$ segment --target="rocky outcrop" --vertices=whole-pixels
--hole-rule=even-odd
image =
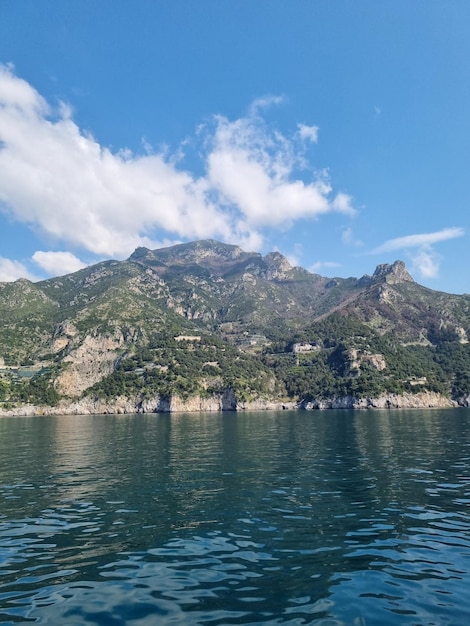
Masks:
[[[369,352],[362,352],[357,349],[350,349],[344,354],[345,362],[345,372],[349,374],[360,371],[362,365],[367,364],[379,371],[383,371],[387,366],[385,358],[382,354],[373,354]]]
[[[183,398],[176,395],[168,397],[162,397],[158,396],[151,398],[146,398],[139,401],[135,406],[135,412],[149,413],[164,412],[208,412],[237,410],[237,401],[233,390],[226,390],[221,394],[217,394],[207,397],[203,397],[199,395],[195,395],[188,398]]]
[[[317,400],[301,401],[298,408],[307,410],[318,409],[406,409],[415,408],[419,409],[432,408],[450,408],[459,406],[459,403],[435,392],[422,392],[414,394],[412,393],[396,394],[385,394],[377,398],[357,398],[353,396],[346,396],[335,398]]]
[[[78,332],[75,326],[68,320],[64,320],[62,323],[58,324],[51,339],[50,349],[54,355],[71,347],[75,338],[78,336]]]
[[[264,258],[264,260],[267,266],[267,269],[264,275],[267,280],[286,280],[289,278],[292,267],[288,260],[279,252],[275,251],[267,254]]]
[[[462,396],[457,400],[459,406],[467,408],[470,408],[470,394]]]
[[[269,398],[260,398],[248,401],[238,401],[232,390],[227,390],[222,394],[207,397],[195,396],[186,399],[178,396],[166,397],[155,396],[151,398],[129,397],[121,396],[109,401],[101,399],[87,397],[79,400],[71,401],[63,401],[55,407],[45,406],[24,405],[8,409],[0,409],[0,416],[82,415],[116,414],[200,412],[287,410],[312,410],[345,409],[363,410],[368,409],[414,409],[470,407],[470,396],[462,397],[457,402],[435,392],[407,393],[400,395],[388,394],[375,398],[356,398],[352,396],[296,402]]]
[[[292,401],[283,401],[271,399],[262,398],[243,402],[239,402],[237,405],[237,411],[245,411],[284,410],[296,410],[298,407],[298,402]]]
[[[383,281],[391,285],[406,282],[415,282],[407,270],[404,261],[398,260],[391,264],[381,264],[376,267],[373,275],[373,279],[383,279]]]
[[[0,409],[0,415],[11,416],[58,415],[62,414],[73,415],[102,414],[160,413],[181,412],[216,412],[238,410],[237,400],[233,390],[227,389],[223,393],[205,397],[195,395],[188,398],[183,398],[177,395],[171,396],[136,397],[119,396],[111,400],[107,400],[99,398],[87,397],[75,400],[63,400],[56,407],[44,406],[36,406],[27,404],[8,409]],[[266,400],[253,404],[253,410],[259,410],[263,408],[274,408],[274,404]],[[251,409],[250,404],[246,403],[243,408]]]
[[[124,338],[120,332],[116,332],[114,336],[86,336],[81,344],[62,359],[65,367],[57,378],[55,383],[57,391],[64,396],[71,397],[77,397],[88,388],[112,372],[118,355],[115,351],[124,345]]]

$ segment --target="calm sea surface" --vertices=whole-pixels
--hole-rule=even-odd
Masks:
[[[183,415],[73,416],[0,419],[0,624],[17,624],[134,626],[192,624],[438,625],[465,626],[470,623],[470,410],[356,412],[345,411]]]

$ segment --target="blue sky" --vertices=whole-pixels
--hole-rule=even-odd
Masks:
[[[214,238],[264,253],[278,249],[294,263],[326,276],[359,276],[372,273],[376,265],[402,259],[417,281],[433,289],[470,294],[469,198],[470,150],[470,2],[466,0],[196,0],[174,1],[142,0],[0,0],[0,281],[25,277],[35,280],[72,271],[105,258],[126,258],[139,244],[154,248],[195,239]]]

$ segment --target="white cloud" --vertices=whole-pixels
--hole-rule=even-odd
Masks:
[[[26,224],[47,235],[47,239],[100,255],[124,257],[139,245],[153,246],[155,239],[195,239],[213,237],[258,249],[263,239],[261,230],[266,226],[287,227],[298,218],[316,218],[329,212],[352,213],[351,198],[342,192],[332,196],[332,183],[323,175],[310,180],[302,180],[295,172],[305,167],[302,140],[297,131],[290,139],[269,128],[259,114],[263,108],[283,101],[281,97],[271,96],[254,101],[247,117],[232,121],[216,116],[212,125],[204,125],[200,133],[206,149],[202,175],[198,177],[181,168],[181,147],[171,156],[166,148],[156,154],[147,146],[143,155],[135,155],[124,149],[116,153],[103,146],[89,133],[85,132],[73,121],[71,108],[62,104],[54,112],[34,88],[15,75],[11,66],[0,66],[0,209],[8,213],[12,220]],[[318,131],[315,126],[299,125],[301,135],[313,141]],[[50,268],[55,264],[49,256]]]
[[[346,214],[352,215],[356,212],[352,205],[352,200],[349,195],[342,192],[340,192],[332,199],[331,206],[333,210]]]
[[[0,65],[0,79],[1,93],[0,100],[2,107],[9,107],[15,110],[19,113],[27,114],[31,113],[47,114],[49,111],[49,107],[43,98],[24,80],[19,78],[14,75],[12,65]]]
[[[270,107],[274,105],[279,105],[285,102],[285,96],[265,95],[267,96],[257,98],[253,101],[250,107],[249,112],[249,116],[252,117],[259,115],[260,110]]]
[[[30,280],[37,280],[26,268],[21,262],[16,261],[0,257],[0,282],[9,282],[14,281],[20,278],[26,278]]]
[[[375,253],[387,252],[396,250],[413,248],[427,246],[443,241],[462,236],[465,234],[464,229],[459,227],[453,227],[451,228],[446,228],[440,231],[432,233],[410,235],[392,239],[387,241],[373,250],[372,252]]]
[[[267,225],[277,227],[304,217],[316,218],[323,214],[335,211],[350,214],[354,212],[350,197],[342,193],[330,200],[332,186],[324,170],[310,183],[294,176],[296,167],[303,165],[303,155],[300,148],[281,134],[270,132],[260,118],[248,117],[232,122],[219,115],[207,158],[207,179],[211,188],[217,191],[219,204],[239,209],[247,225],[258,228]]]
[[[80,259],[70,252],[37,251],[32,255],[32,260],[51,276],[59,276],[74,272],[86,266]]]
[[[421,249],[412,258],[413,264],[412,271],[418,271],[424,278],[437,278],[439,274],[440,262],[440,257],[431,249]]]
[[[458,227],[449,227],[436,232],[410,235],[392,239],[385,242],[372,251],[373,254],[403,250],[412,262],[412,269],[420,274],[423,278],[437,278],[439,274],[441,256],[434,251],[433,244],[463,236],[465,233],[465,229]]]
[[[311,126],[303,124],[298,124],[298,131],[301,139],[310,141],[313,143],[318,143],[318,133],[319,129],[318,126]]]
[[[10,84],[16,80],[4,67],[0,74],[0,138],[2,145],[0,152],[0,201],[9,208],[12,218],[25,223],[37,225],[43,231],[57,240],[87,249],[97,254],[113,255],[126,255],[138,245],[145,243],[145,232],[153,227],[159,227],[182,236],[198,238],[207,234],[229,236],[229,224],[210,202],[205,199],[206,184],[185,172],[177,170],[159,155],[133,157],[125,152],[114,154],[106,148],[101,147],[91,135],[82,133],[71,119],[63,116],[54,121],[47,118],[31,96],[21,99],[22,109],[11,103],[12,98],[3,100],[4,83]]]

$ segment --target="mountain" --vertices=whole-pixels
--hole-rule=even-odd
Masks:
[[[427,289],[414,281],[402,261],[378,266],[372,274],[357,278],[326,278],[291,265],[279,251],[263,255],[210,239],[156,250],[139,248],[125,261],[106,261],[71,274],[35,283],[23,279],[0,285],[0,410],[18,412],[26,405],[72,410],[155,410],[192,406],[228,408],[262,402],[309,406],[358,405],[388,402],[400,404],[396,398],[412,396],[411,404],[426,394],[435,394],[443,402],[467,403],[470,392],[470,295],[452,295]]]

